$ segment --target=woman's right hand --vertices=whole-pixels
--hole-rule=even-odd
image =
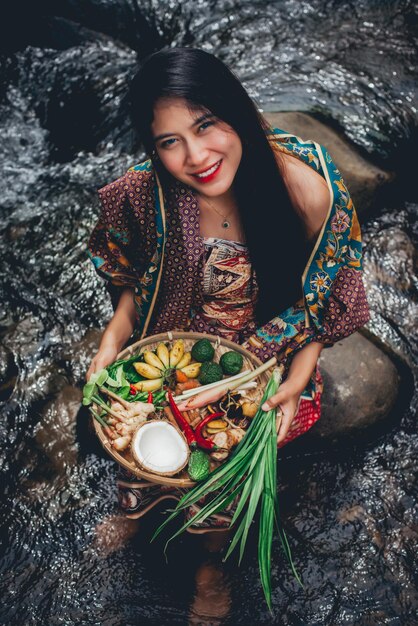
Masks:
[[[106,345],[108,346],[101,347],[93,359],[87,372],[86,377],[87,382],[93,373],[95,373],[101,370],[114,361],[115,361],[118,353],[116,346],[110,345]]]

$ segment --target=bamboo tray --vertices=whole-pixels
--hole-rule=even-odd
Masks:
[[[232,350],[239,352],[243,357],[243,370],[248,369],[254,370],[263,363],[256,356],[241,346],[218,336],[192,332],[178,332],[174,331],[151,336],[141,340],[129,346],[117,355],[117,360],[131,357],[141,353],[145,348],[154,350],[161,341],[171,343],[177,339],[183,339],[187,351],[198,339],[209,339],[215,348],[215,358],[217,362],[223,353]],[[136,465],[129,448],[121,454],[114,449],[99,423],[92,417],[94,429],[104,449],[119,465],[139,478],[154,483],[182,488],[195,486],[196,483],[189,478],[186,469],[182,470],[177,476],[171,477],[159,476],[141,469]],[[269,379],[267,371],[256,379],[259,384],[256,388],[247,391],[249,397],[258,403],[261,399],[265,385]],[[212,470],[221,462],[211,461]]]

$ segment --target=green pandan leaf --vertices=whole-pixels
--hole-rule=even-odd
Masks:
[[[92,399],[88,397],[83,397],[82,404],[85,406],[90,406],[92,403]]]

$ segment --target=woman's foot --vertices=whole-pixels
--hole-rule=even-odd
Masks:
[[[206,562],[199,567],[196,574],[196,586],[195,597],[189,615],[189,626],[220,626],[224,618],[228,615],[231,604],[229,585],[221,565],[215,565],[214,563]]]

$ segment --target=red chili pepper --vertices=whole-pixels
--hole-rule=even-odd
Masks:
[[[137,394],[137,390],[134,386],[134,385],[131,384],[130,387],[130,392],[129,390],[130,395],[135,395]]]
[[[153,401],[153,396],[152,392],[149,392],[148,394],[147,403],[152,403]]]
[[[173,398],[172,394],[169,389],[167,392],[167,397],[174,417],[177,423],[183,431],[186,437],[187,442],[189,446],[194,449],[196,446],[196,437],[194,432],[192,428],[180,411]]]
[[[215,451],[219,448],[215,445],[213,441],[204,437],[202,433],[202,430],[204,426],[214,419],[219,417],[223,417],[226,413],[220,412],[216,413],[212,413],[207,416],[199,423],[195,429],[195,433],[196,441],[198,446],[204,449]]]

